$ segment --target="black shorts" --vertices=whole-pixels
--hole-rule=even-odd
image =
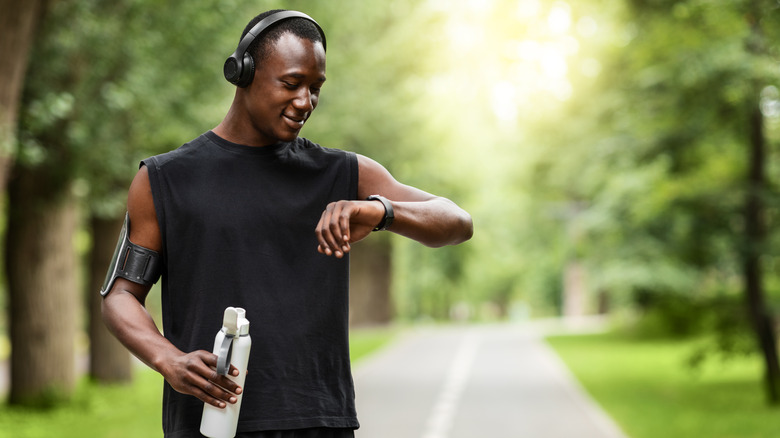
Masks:
[[[235,438],[354,438],[354,429],[330,428],[310,428],[306,429],[273,431],[268,431],[248,433],[238,433]]]

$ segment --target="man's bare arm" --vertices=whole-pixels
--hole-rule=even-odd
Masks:
[[[453,202],[399,182],[380,163],[358,154],[359,173],[358,198],[364,199],[371,195],[376,194],[383,196],[391,202],[395,218],[388,230],[431,247],[459,244],[471,238],[473,231],[473,223],[470,215]],[[385,207],[379,201],[339,201],[329,204],[323,213],[315,231],[319,243],[318,250],[324,254],[340,257],[351,249],[351,244],[366,237],[385,215]]]

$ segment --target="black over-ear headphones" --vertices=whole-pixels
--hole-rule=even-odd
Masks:
[[[226,60],[223,69],[225,79],[241,88],[248,86],[252,81],[254,75],[255,67],[253,59],[250,53],[247,53],[247,49],[254,40],[258,36],[270,26],[282,20],[293,18],[303,18],[312,22],[317,28],[322,38],[322,44],[325,49],[326,43],[324,32],[316,21],[304,13],[296,11],[281,11],[270,15],[263,19],[250,29],[240,42],[235,52]]]

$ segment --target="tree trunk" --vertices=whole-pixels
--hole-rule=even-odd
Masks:
[[[750,120],[749,168],[748,179],[748,189],[745,212],[746,247],[744,251],[744,278],[746,295],[750,319],[753,325],[758,343],[763,355],[765,367],[765,380],[768,400],[772,404],[780,403],[780,364],[778,360],[773,318],[766,305],[762,269],[760,261],[763,247],[766,243],[762,194],[766,192],[766,185],[764,173],[765,145],[763,130],[763,116],[757,104],[751,109]]]
[[[776,335],[774,329],[773,316],[766,304],[761,259],[767,240],[764,220],[765,210],[763,197],[768,191],[765,174],[764,163],[766,156],[766,148],[764,130],[764,118],[759,106],[758,99],[761,83],[756,83],[754,97],[750,102],[748,113],[749,152],[746,202],[745,209],[745,245],[743,260],[745,290],[749,315],[764,360],[766,393],[770,404],[780,404],[780,363],[778,359]],[[746,15],[751,31],[746,41],[746,50],[757,56],[766,56],[767,52],[764,35],[760,26],[761,2],[753,0],[748,5],[749,11]]]
[[[563,292],[563,316],[566,318],[575,318],[585,316],[587,312],[587,292],[585,282],[585,269],[581,261],[573,258],[567,262],[564,269]]]
[[[8,177],[8,172],[14,147],[19,105],[27,64],[28,57],[37,27],[46,5],[46,0],[0,0],[0,52],[3,58],[0,64],[0,193],[4,193]]]
[[[390,254],[391,247],[388,239],[377,236],[370,236],[356,245],[350,256],[350,325],[355,326],[387,325],[392,319],[393,313],[390,292],[390,275],[391,271]]]
[[[77,226],[77,209],[65,185],[61,184],[53,189],[41,171],[35,172],[20,169],[9,184],[9,211],[7,235],[6,258],[10,309],[11,369],[10,403],[43,406],[70,396],[75,382],[75,336],[77,328],[77,311],[80,303],[76,276],[78,265],[72,238]]]
[[[90,255],[89,270],[89,279],[87,293],[89,305],[90,375],[94,380],[104,383],[116,383],[129,382],[132,378],[131,357],[128,351],[108,330],[102,321],[101,310],[102,298],[99,293],[104,280],[110,262],[114,253],[118,236],[122,225],[124,217],[109,219],[104,219],[93,216],[90,221],[90,225],[93,244]]]

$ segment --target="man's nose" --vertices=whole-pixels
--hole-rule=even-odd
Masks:
[[[304,88],[296,97],[293,101],[293,104],[297,110],[298,109],[302,111],[309,111],[313,110],[316,105],[316,96],[308,89]]]

